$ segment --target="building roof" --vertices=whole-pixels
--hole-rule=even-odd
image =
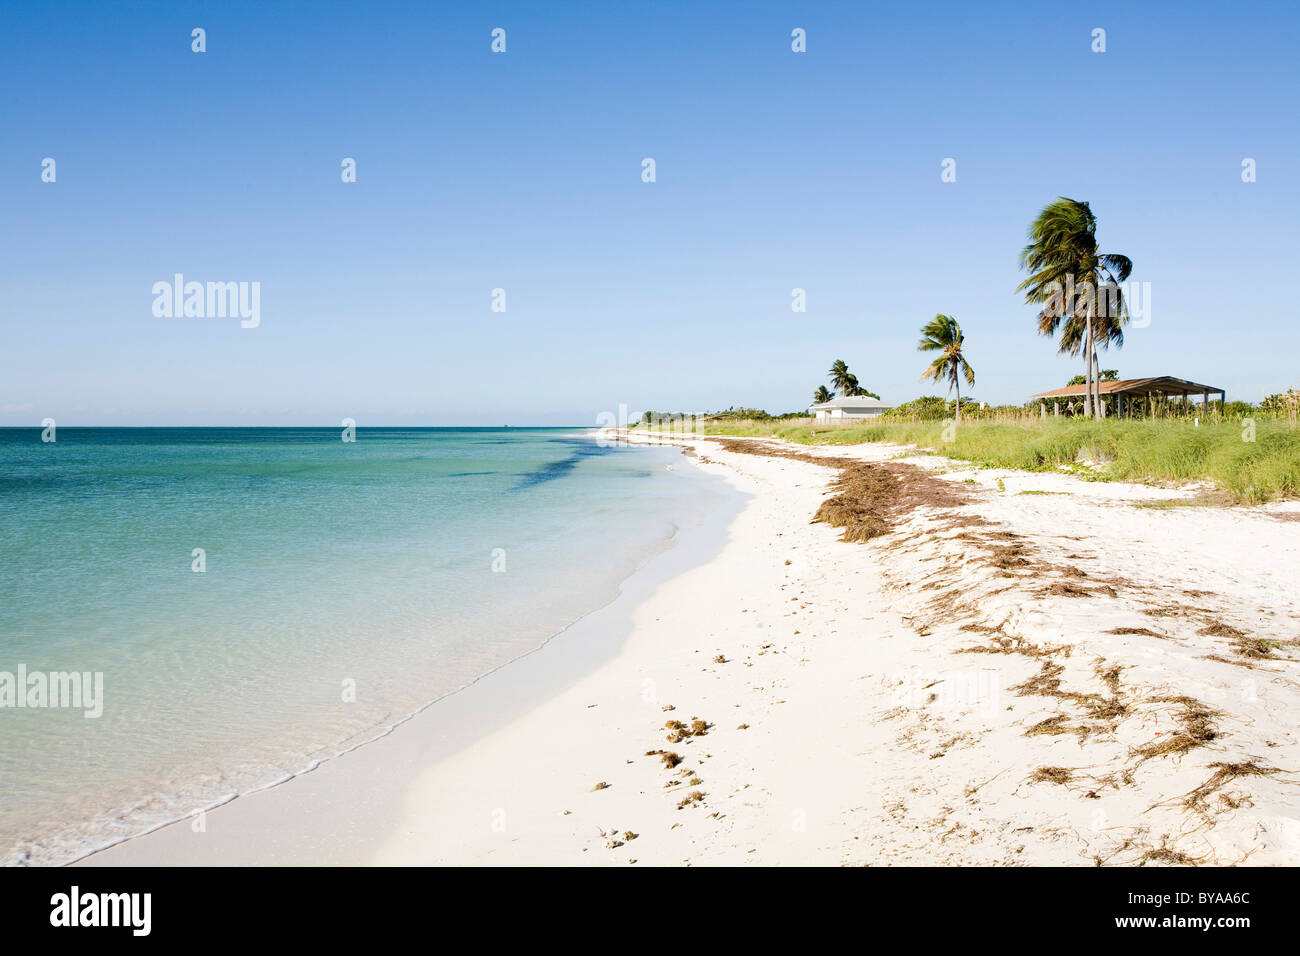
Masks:
[[[867,396],[838,396],[827,402],[811,405],[810,408],[816,410],[826,410],[838,408],[858,408],[889,409],[895,407],[878,399]]]
[[[1112,381],[1104,381],[1097,384],[1101,394],[1125,394],[1132,393],[1142,395],[1150,393],[1177,394],[1181,395],[1211,393],[1222,393],[1223,389],[1213,386],[1200,384],[1169,376]],[[1076,397],[1085,395],[1086,385],[1078,384],[1035,394],[1032,398]]]

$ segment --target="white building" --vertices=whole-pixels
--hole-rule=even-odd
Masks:
[[[814,413],[817,421],[873,418],[894,407],[877,399],[867,396],[840,396],[823,403],[812,405],[809,410]]]

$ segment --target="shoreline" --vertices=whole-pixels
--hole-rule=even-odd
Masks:
[[[530,716],[423,773],[406,802],[404,822],[376,859],[391,864],[656,865],[1112,865],[1285,864],[1300,861],[1300,804],[1292,771],[1300,762],[1300,742],[1290,720],[1300,700],[1289,620],[1259,620],[1260,607],[1300,612],[1300,587],[1284,573],[1300,555],[1294,536],[1266,510],[1228,509],[1211,517],[1135,507],[1168,493],[1138,485],[1091,483],[1067,476],[984,469],[882,446],[807,449],[762,442],[740,449],[716,440],[687,439],[705,466],[727,470],[756,493],[715,562],[669,582],[639,611],[635,631],[616,660]],[[864,461],[883,468],[917,466],[920,489],[886,534],[864,544],[843,542],[837,529],[811,522],[840,468]],[[1194,587],[1207,569],[1159,552],[1170,534],[1239,559],[1217,596]],[[665,734],[665,720],[705,721],[704,736]],[[1113,552],[1085,552],[1081,542],[1113,546]],[[951,504],[952,489],[971,495],[967,505]],[[1267,649],[1254,658],[1246,629]],[[1257,549],[1285,549],[1259,562]]]
[[[439,730],[399,732],[315,771],[285,800],[294,782],[211,813],[205,835],[179,826],[122,844],[82,863],[368,863],[388,865],[1092,865],[1293,864],[1300,860],[1300,741],[1291,719],[1300,703],[1300,677],[1293,623],[1300,614],[1300,584],[1284,571],[1300,562],[1300,543],[1272,509],[1145,508],[1169,491],[1119,482],[1095,483],[1064,475],[983,468],[883,445],[801,447],[760,439],[678,438],[664,443],[691,447],[697,464],[748,495],[710,559],[649,581],[634,575],[616,602],[593,614],[587,636],[611,651],[597,666],[540,688],[532,667],[509,665],[482,683],[516,692],[504,713],[471,688]],[[864,543],[845,543],[838,528],[811,521],[845,467],[905,471],[917,490],[884,532]],[[567,641],[532,659],[571,655]],[[666,729],[673,719],[701,734]]]
[[[95,849],[57,866],[365,864],[378,835],[370,833],[344,847],[322,847],[323,839],[354,828],[346,806],[324,790],[328,787],[351,788],[360,805],[377,808],[373,794],[362,795],[366,782],[383,775],[386,759],[440,760],[491,732],[491,725],[511,722],[568,682],[598,668],[604,659],[618,651],[617,643],[607,647],[605,635],[614,619],[668,578],[707,560],[719,549],[728,524],[744,506],[743,497],[727,487],[718,504],[700,523],[674,525],[674,533],[664,547],[645,558],[618,586],[614,596],[548,636],[541,644],[473,678],[462,686],[427,703],[331,756],[314,759],[305,768],[255,788],[223,797],[195,811]],[[301,832],[288,840],[279,831],[301,811],[296,801],[338,819],[338,830],[329,833]],[[353,758],[400,735],[402,739],[364,762]],[[271,849],[266,855],[229,843],[258,840]],[[403,780],[385,779],[385,790],[403,787]],[[205,816],[202,833],[192,829],[199,813]],[[326,769],[329,782],[314,782]]]
[[[29,585],[11,618],[18,653],[48,653],[108,675],[111,708],[74,734],[62,733],[56,716],[7,722],[5,771],[15,791],[0,814],[5,866],[62,865],[293,778],[372,740],[498,666],[538,648],[585,615],[617,599],[621,584],[727,493],[721,484],[686,468],[673,469],[677,451],[600,449],[593,429],[485,431],[469,440],[442,435],[460,429],[380,436],[357,449],[392,496],[382,507],[339,505],[349,521],[321,520],[341,499],[325,489],[349,486],[346,463],[337,471],[321,439],[276,429],[205,436],[183,429],[144,439],[108,428],[93,450],[73,432],[65,476],[73,488],[84,463],[117,461],[106,449],[156,448],[154,473],[215,474],[214,485],[179,480],[197,500],[164,522],[140,482],[119,488],[122,532],[103,574],[73,574],[62,598],[66,619],[54,628],[33,610],[49,603],[40,584],[87,565],[75,558],[65,562],[38,542],[57,540],[59,520],[14,536],[15,546],[37,548],[14,582]],[[169,575],[138,588],[132,569],[157,575],[165,565],[159,542],[192,522],[240,525],[248,497],[220,492],[222,464],[232,460],[259,476],[265,470],[311,476],[253,496],[278,517],[203,543],[225,555],[216,576]],[[87,601],[91,580],[119,595],[106,626]],[[93,522],[98,505],[68,503],[67,524]],[[454,459],[483,451],[486,471],[466,475]],[[509,575],[503,549],[492,548],[491,576],[478,548],[489,543],[511,546]],[[301,461],[326,462],[320,471],[299,472]],[[630,495],[644,503],[636,512],[624,506]],[[424,483],[446,472],[446,488]],[[331,676],[345,677],[340,694]],[[349,680],[361,691],[348,699]]]

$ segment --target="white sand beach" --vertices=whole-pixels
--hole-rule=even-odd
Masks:
[[[724,475],[749,501],[712,531],[684,529],[683,543],[627,583],[622,597],[531,654],[418,715],[383,738],[289,781],[209,811],[199,828],[186,820],[86,858],[89,865],[247,863],[662,865],[959,865],[1300,864],[1300,651],[1295,623],[1300,612],[1300,508],[1142,507],[1192,493],[1054,474],[982,469],[930,456],[908,458],[966,503],[918,503],[893,516],[894,529],[867,542],[845,543],[836,527],[812,521],[839,470],[813,461],[729,450],[715,440],[690,437],[683,465]],[[837,463],[897,459],[898,447],[789,448]],[[669,740],[671,720],[705,731]]]

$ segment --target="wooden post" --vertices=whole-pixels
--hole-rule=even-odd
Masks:
[[[1203,415],[1208,415],[1209,392],[1207,391],[1203,393],[1203,398],[1202,409]]]

